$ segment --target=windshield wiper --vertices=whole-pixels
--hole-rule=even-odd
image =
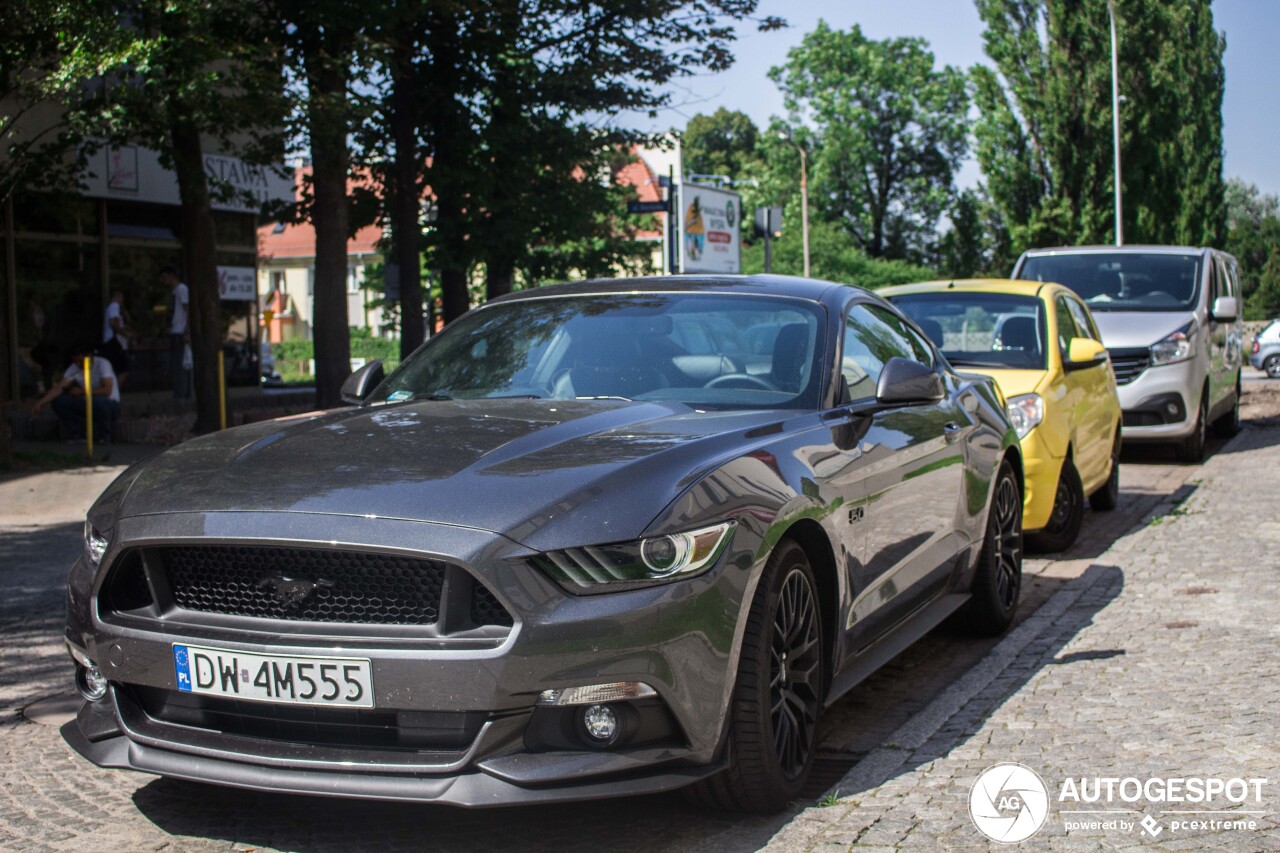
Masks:
[[[511,394],[509,395],[498,395],[488,396],[482,399],[498,400],[496,399],[545,399],[542,395],[534,394]]]
[[[635,401],[631,398],[619,395],[594,395],[592,396],[575,396],[574,399],[579,400],[615,400],[632,402]]]
[[[960,359],[947,357],[948,362],[954,366],[966,367],[975,367],[1002,368],[1009,367],[1009,365],[999,362],[968,359]]]

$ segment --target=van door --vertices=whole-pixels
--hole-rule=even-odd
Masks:
[[[1229,280],[1222,257],[1214,253],[1211,274],[1211,286],[1206,314],[1210,355],[1210,386],[1209,409],[1211,418],[1217,416],[1220,405],[1234,388],[1234,372],[1231,368],[1235,324],[1219,322],[1212,316],[1213,307],[1219,297],[1230,295]]]

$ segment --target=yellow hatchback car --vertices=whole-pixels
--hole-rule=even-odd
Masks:
[[[1076,540],[1082,523],[1086,496],[1095,510],[1110,510],[1117,504],[1122,415],[1113,370],[1090,311],[1075,293],[1060,284],[1010,280],[972,280],[931,282],[885,288],[878,293],[893,302],[929,336],[955,368],[993,376],[1002,392],[1023,448],[1026,484],[1024,522],[1029,546],[1042,551],[1062,551]]]

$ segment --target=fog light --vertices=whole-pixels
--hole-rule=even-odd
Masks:
[[[582,714],[582,725],[588,739],[592,742],[599,745],[609,745],[617,739],[619,732],[619,722],[617,714],[609,705],[594,704],[587,707]]]
[[[107,691],[108,680],[91,660],[86,664],[77,667],[76,681],[79,692],[90,701],[99,701],[104,697]]]
[[[1174,416],[1178,415],[1179,411],[1179,408],[1176,403],[1169,402],[1166,406],[1166,410],[1169,415]]]

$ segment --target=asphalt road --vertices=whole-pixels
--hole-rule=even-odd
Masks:
[[[863,757],[981,661],[994,644],[936,631],[836,703],[827,713],[822,730],[819,768],[806,800],[776,816],[720,815],[686,803],[678,793],[598,803],[469,812],[440,806],[367,803],[251,793],[96,769],[69,752],[52,726],[66,718],[71,670],[60,644],[62,583],[81,541],[74,503],[93,490],[89,475],[53,499],[63,509],[64,523],[30,527],[6,512],[20,509],[8,498],[0,514],[0,560],[0,789],[0,849],[190,850],[267,849],[317,850],[523,849],[592,850],[632,847],[647,850],[753,850],[763,845]],[[1067,582],[1083,573],[1114,541],[1170,512],[1194,490],[1197,466],[1176,464],[1162,448],[1136,448],[1123,456],[1120,505],[1113,513],[1088,513],[1080,540],[1065,554],[1028,559],[1020,619],[1025,619]],[[22,494],[23,482],[0,483],[0,496]],[[33,488],[27,508],[40,498]]]

